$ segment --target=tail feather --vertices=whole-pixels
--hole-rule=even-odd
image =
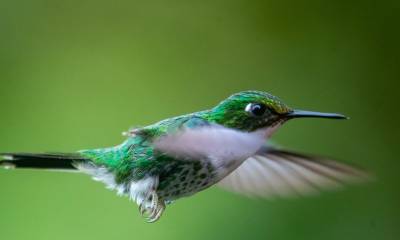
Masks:
[[[45,154],[23,153],[0,153],[0,166],[8,168],[23,168],[42,169],[65,170],[76,170],[75,164],[86,161],[88,160],[78,154],[69,154],[59,153]]]

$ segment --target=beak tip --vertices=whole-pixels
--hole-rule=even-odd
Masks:
[[[344,115],[336,113],[328,113],[316,112],[299,110],[295,110],[288,114],[287,115],[288,117],[293,118],[305,118],[303,117],[310,118],[326,118],[333,119],[346,120],[350,119],[350,118]]]
[[[332,114],[329,116],[326,117],[329,118],[330,118],[342,120],[348,120],[351,118],[349,117],[348,117],[342,114]]]

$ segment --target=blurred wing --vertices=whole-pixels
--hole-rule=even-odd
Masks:
[[[352,167],[332,160],[312,157],[296,153],[274,149],[268,149],[266,148],[249,158],[233,172],[218,183],[219,186],[227,190],[250,196],[267,198],[276,196],[283,197],[309,195],[317,193],[321,190],[328,189],[336,189],[350,183],[363,182],[370,177],[362,171]]]
[[[265,143],[265,139],[261,132],[255,132],[251,133],[239,131],[218,125],[209,125],[207,126],[203,126],[191,128],[182,128],[181,130],[165,135],[154,141],[154,148],[170,156],[182,159],[214,159],[216,165],[220,164],[217,162],[228,162],[234,159],[245,159],[255,154]]]

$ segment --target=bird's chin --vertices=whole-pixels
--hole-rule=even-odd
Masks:
[[[279,120],[277,121],[271,125],[266,127],[262,128],[259,130],[264,137],[265,139],[269,139],[282,125],[287,120]]]

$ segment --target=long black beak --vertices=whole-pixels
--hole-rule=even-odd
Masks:
[[[349,118],[341,114],[333,113],[326,113],[309,111],[299,110],[295,110],[285,115],[286,117],[290,119],[295,118],[321,118],[340,119],[347,119]]]

